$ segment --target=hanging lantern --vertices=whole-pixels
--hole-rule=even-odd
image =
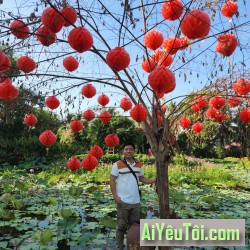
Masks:
[[[189,39],[202,39],[208,35],[210,30],[210,19],[208,15],[204,12],[200,10],[193,10],[186,14],[181,23],[180,28],[182,33]]]
[[[130,57],[126,50],[124,48],[120,47],[117,47],[109,51],[106,57],[106,62],[110,68],[114,71],[118,71],[123,70],[129,66],[130,61]]]
[[[41,44],[45,46],[49,46],[55,42],[56,38],[56,34],[49,30],[47,27],[43,26],[39,28],[38,29],[36,33],[37,40],[38,39],[41,43]]]
[[[192,126],[192,130],[197,133],[199,133],[203,130],[203,126],[202,123],[198,122],[194,123]]]
[[[104,112],[100,113],[99,117],[100,121],[104,124],[106,124],[111,121],[112,117],[110,113],[107,111],[102,111]]]
[[[62,10],[61,8],[60,12],[63,16],[65,22],[63,26],[65,27],[69,27],[69,26],[74,24],[75,23],[77,19],[77,15],[76,11],[72,6],[68,5],[66,5]]]
[[[18,59],[16,63],[16,66],[21,70],[26,73],[30,73],[31,72],[36,68],[36,64],[34,60],[31,58],[27,56],[22,56],[19,58]]]
[[[98,164],[98,160],[93,156],[91,155],[86,156],[84,159],[83,157],[82,164],[83,168],[87,170],[87,171],[91,171],[96,168]]]
[[[191,120],[187,117],[184,117],[180,119],[179,123],[184,129],[188,128],[191,124]]]
[[[214,120],[219,123],[222,123],[227,117],[227,115],[226,114],[222,112],[217,110],[215,115]]]
[[[79,120],[75,120],[71,122],[70,125],[71,130],[75,132],[76,133],[77,133],[83,129],[83,125],[81,121]]]
[[[60,104],[60,101],[58,100],[56,96],[51,96],[47,98],[46,97],[45,103],[47,107],[53,110],[54,109],[58,108]]]
[[[163,42],[164,39],[162,33],[154,29],[149,31],[145,34],[144,39],[144,45],[148,48],[154,50],[155,50],[161,46]]]
[[[230,97],[229,98],[228,103],[230,107],[234,108],[235,107],[236,107],[241,104],[242,100],[240,97],[232,96]]]
[[[77,27],[73,29],[72,29],[69,34],[68,37],[68,41],[71,47],[78,52],[82,53],[83,52],[88,51],[93,45],[93,38],[91,34],[88,30],[83,27]]]
[[[187,48],[189,44],[189,39],[185,36],[179,38],[180,44],[179,50],[183,50]]]
[[[163,4],[162,8],[161,13],[164,19],[171,21],[177,20],[182,14],[184,9],[183,6],[182,2],[179,0],[170,0],[172,1],[167,1]]]
[[[33,126],[38,122],[38,121],[35,115],[31,114],[29,114],[25,116],[24,121],[25,124],[32,127]]]
[[[0,52],[0,66],[4,63],[5,57],[5,55],[3,51],[1,49]]]
[[[81,91],[82,95],[88,98],[91,98],[96,95],[96,89],[92,84],[88,84],[84,86]]]
[[[159,49],[155,51],[152,55],[152,59],[156,62],[158,66],[163,66],[167,67],[171,65],[173,61],[173,60],[172,56],[168,53]]]
[[[89,109],[84,112],[83,113],[83,118],[89,122],[90,121],[94,119],[95,117],[95,113],[90,109]]]
[[[158,114],[157,115],[157,123],[160,127],[162,124],[162,116]]]
[[[72,171],[75,171],[79,169],[81,165],[81,162],[78,158],[74,157],[70,159],[67,163],[68,168]]]
[[[158,99],[164,98],[162,97],[166,94],[164,93],[156,93]]]
[[[130,114],[130,116],[136,121],[140,123],[140,122],[144,121],[147,117],[148,113],[147,109],[141,104],[137,104],[131,109]]]
[[[224,98],[221,96],[216,96],[212,97],[209,101],[209,105],[217,110],[221,108],[225,105],[226,101],[225,98]]]
[[[39,141],[45,146],[48,147],[55,143],[57,139],[56,135],[50,130],[46,130],[45,132],[41,133],[39,137]]]
[[[129,98],[125,97],[123,97],[120,101],[120,107],[125,111],[127,111],[131,109],[132,107],[132,103]]]
[[[218,42],[215,48],[215,51],[218,52],[224,56],[228,56],[232,55],[232,54],[235,50],[238,44],[238,42],[236,36],[232,34],[227,34],[223,35],[220,35],[218,38]]]
[[[120,141],[118,136],[114,133],[107,135],[104,140],[105,144],[109,147],[111,148],[115,147],[119,144],[119,140]]]
[[[221,12],[223,16],[228,17],[232,17],[238,10],[238,6],[236,2],[232,1],[227,1],[222,7]]]
[[[99,104],[103,106],[104,108],[109,102],[109,97],[106,95],[105,94],[101,94],[98,98],[97,100]]]
[[[0,84],[0,99],[2,99],[6,101],[10,101],[14,99],[18,96],[18,89],[14,86],[12,85],[11,81],[7,76]]]
[[[11,62],[8,56],[6,55],[4,55],[4,58],[1,65],[0,66],[0,72],[4,72],[8,70],[10,68],[11,64]]]
[[[162,46],[163,46],[164,50],[171,55],[176,54],[176,53],[181,46],[181,42],[180,42],[179,38],[175,37],[170,37],[166,39],[165,39]]]
[[[205,115],[211,119],[214,119],[216,115],[217,110],[213,108],[208,108],[205,113]]]
[[[23,39],[29,36],[30,31],[29,27],[22,21],[20,20],[17,20],[13,21],[10,25],[11,32],[15,37],[19,39]]]
[[[154,60],[151,59],[147,60],[147,59],[143,61],[141,66],[144,71],[148,73],[149,73],[154,69],[156,65],[154,61]]]
[[[153,90],[157,93],[168,93],[174,90],[176,85],[175,78],[175,77],[171,70],[163,66],[160,66],[155,69],[149,74],[148,79],[149,84]]]
[[[56,33],[60,31],[65,23],[65,21],[63,17],[54,9],[50,7],[48,7],[42,12],[41,21],[43,24],[45,26],[51,31],[54,33]]]
[[[98,159],[102,157],[104,153],[103,150],[98,146],[96,145],[94,146],[90,149],[89,154],[93,156]]]
[[[239,114],[239,118],[242,122],[246,123],[250,123],[250,109],[248,108],[246,108],[242,110]]]
[[[241,78],[239,78],[233,85],[233,90],[234,90],[236,94],[241,95],[245,95],[249,93],[250,91],[250,81],[246,81],[245,79]]]
[[[198,112],[199,111],[206,106],[208,102],[207,101],[205,97],[204,96],[200,96],[198,97],[193,100],[191,105],[192,105],[191,107],[194,112]]]
[[[79,65],[79,63],[76,58],[72,57],[73,56],[70,56],[66,57],[63,61],[63,65],[65,69],[71,72],[77,69]]]

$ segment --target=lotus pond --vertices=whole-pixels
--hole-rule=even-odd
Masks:
[[[92,172],[84,172],[84,170],[74,173],[70,172],[62,165],[48,166],[38,171],[33,165],[30,173],[31,165],[23,169],[12,167],[6,168],[1,172],[0,181],[0,249],[18,249],[22,250],[35,249],[44,249],[48,250],[59,249],[69,249],[73,250],[82,249],[115,249],[116,206],[113,200],[108,184],[108,177],[112,166],[102,165]],[[249,168],[240,166],[237,162],[232,160],[230,164],[214,161],[212,166],[206,167],[205,165],[189,168],[181,166],[172,166],[170,170],[171,198],[171,207],[177,211],[180,218],[219,218],[223,219],[232,218],[246,219],[246,247],[232,247],[223,249],[249,249],[250,235],[250,185]],[[158,218],[158,203],[154,187],[147,185],[141,185],[142,197],[141,218]],[[151,177],[156,173],[153,166],[146,166],[144,171],[146,176]],[[153,206],[154,211],[152,214],[148,208],[149,203]],[[199,249],[219,249],[216,247],[205,247]],[[184,249],[194,249],[188,247]]]

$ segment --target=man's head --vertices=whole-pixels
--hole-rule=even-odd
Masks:
[[[132,142],[128,142],[124,144],[123,147],[123,154],[125,158],[130,159],[134,157],[135,150],[135,146]]]

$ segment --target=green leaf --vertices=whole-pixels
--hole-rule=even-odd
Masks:
[[[53,235],[52,231],[48,230],[45,230],[41,232],[40,237],[40,241],[43,246],[46,246],[51,239],[52,239]]]
[[[50,202],[53,206],[57,205],[57,200],[53,197],[48,197],[48,198]]]
[[[68,208],[63,209],[61,210],[61,214],[63,218],[66,218],[72,215],[72,210]]]

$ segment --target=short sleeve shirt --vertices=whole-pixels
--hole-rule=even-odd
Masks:
[[[117,195],[120,197],[123,202],[130,204],[136,204],[140,202],[140,198],[138,190],[138,186],[136,180],[134,176],[129,169],[122,161],[119,161],[115,163],[114,164],[111,171],[111,175],[117,177],[116,188]],[[143,176],[143,171],[141,166],[141,162],[135,162],[132,164],[128,163],[135,173],[137,177],[137,178],[139,182],[139,176]]]

